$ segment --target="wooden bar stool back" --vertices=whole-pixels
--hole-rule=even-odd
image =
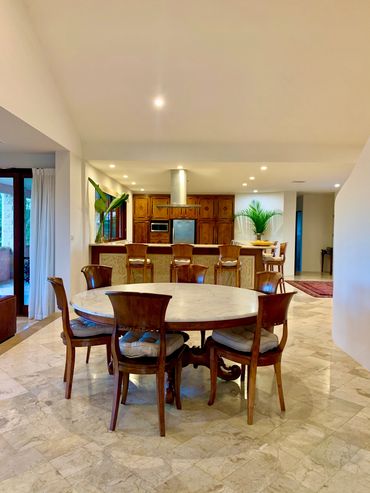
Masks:
[[[147,251],[148,245],[139,243],[133,243],[129,244],[126,244],[126,253],[127,251],[126,259],[127,283],[130,283],[133,278],[133,274],[135,270],[142,271],[143,275],[143,282],[146,282],[147,278],[147,271],[151,272],[150,273],[150,282],[153,282],[154,275],[153,272],[153,264],[147,256]]]
[[[193,245],[184,243],[172,244],[172,253],[173,257],[170,264],[170,282],[174,282],[174,272],[176,267],[184,265],[188,265],[192,263]]]
[[[235,286],[240,288],[241,276],[240,278],[241,267],[240,258],[239,260],[241,246],[236,245],[219,245],[219,258],[217,262],[214,267],[214,284],[222,284],[222,279],[223,273],[228,272],[235,272]]]
[[[265,269],[270,271],[274,271],[276,266],[276,270],[281,273],[282,279],[279,286],[281,293],[286,292],[284,278],[284,266],[286,255],[287,242],[285,242],[280,244],[280,251],[279,256],[265,257],[263,260]]]

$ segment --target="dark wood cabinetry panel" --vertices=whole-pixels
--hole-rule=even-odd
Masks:
[[[149,241],[149,221],[134,221],[133,226],[133,242],[136,243],[148,243]]]
[[[211,220],[200,220],[198,221],[197,230],[197,243],[202,244],[213,244],[216,242],[215,233],[215,227],[216,225],[215,221]]]
[[[198,208],[190,208],[188,207],[184,208],[178,207],[180,208],[174,208],[169,209],[170,211],[170,219],[196,219],[198,216]],[[199,197],[197,196],[193,196],[189,195],[188,197],[187,195],[187,203],[188,205],[197,204],[199,203]]]
[[[218,199],[218,219],[233,219],[234,215],[234,197],[227,197],[220,196]]]
[[[159,232],[150,232],[149,237],[149,243],[158,243],[169,244],[170,242],[170,235],[169,233]]]
[[[202,219],[213,219],[215,216],[215,208],[214,199],[213,197],[205,196],[199,196],[199,203],[201,207],[200,206],[199,213],[199,218]]]
[[[170,198],[167,194],[162,196],[151,196],[151,218],[156,220],[159,219],[169,219],[169,209],[167,208],[158,207],[158,205],[168,205],[170,202]]]
[[[133,211],[134,219],[148,219],[149,215],[149,208],[150,200],[149,196],[135,195],[133,197]]]
[[[217,222],[217,243],[220,244],[230,244],[234,237],[234,222],[231,220],[227,221],[221,221]]]

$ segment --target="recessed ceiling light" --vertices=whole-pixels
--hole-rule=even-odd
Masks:
[[[136,185],[136,182],[132,181],[134,182],[131,182],[131,185]]]
[[[334,185],[335,188],[339,188],[341,185],[338,183]]]
[[[259,190],[255,189],[254,188],[253,193],[258,193],[258,191]]]
[[[178,169],[183,169],[183,166],[182,165],[178,165],[177,168]]]
[[[250,180],[255,180],[255,177],[254,176],[250,176],[249,179]]]
[[[153,99],[153,104],[155,108],[160,109],[164,107],[165,105],[165,101],[163,97],[159,95]]]
[[[269,168],[266,166],[261,166],[260,169],[261,171],[265,171]]]
[[[246,187],[247,185],[246,181],[245,183],[244,181],[242,184],[243,187]]]
[[[109,164],[110,169],[111,168],[115,168],[116,166],[116,165],[112,163],[113,164]]]
[[[128,177],[129,176],[125,174],[124,176],[123,174],[123,178],[127,179]]]
[[[142,192],[146,189],[143,188],[141,188],[140,191]]]

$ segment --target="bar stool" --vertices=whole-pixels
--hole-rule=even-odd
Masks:
[[[284,263],[285,263],[287,243],[280,243],[280,252],[279,256],[265,257],[263,258],[264,266],[265,270],[270,271],[274,271],[275,266],[277,267],[277,271],[281,273],[282,277],[280,285],[280,291],[285,293],[286,291],[285,287],[284,274]]]
[[[170,264],[170,282],[174,282],[175,268],[182,265],[190,265],[192,262],[193,245],[184,243],[178,243],[172,245],[172,253],[173,257]]]
[[[214,284],[222,284],[222,274],[225,272],[235,272],[235,286],[240,288],[241,284],[241,278],[240,274],[241,270],[241,264],[239,259],[241,246],[235,245],[219,245],[219,258],[218,262],[214,265]]]
[[[145,284],[147,277],[147,271],[150,270],[150,282],[153,282],[154,275],[153,270],[153,265],[151,261],[147,256],[147,251],[148,245],[140,243],[134,243],[130,244],[126,244],[126,253],[127,251],[126,259],[127,283],[130,284],[132,275],[134,270],[141,270],[143,273],[143,281]]]

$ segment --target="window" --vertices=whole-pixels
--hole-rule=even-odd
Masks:
[[[112,211],[106,215],[104,222],[104,230],[103,235],[106,240],[111,241],[126,239],[126,201],[119,208]],[[109,205],[115,197],[106,193],[108,200]],[[100,227],[99,226],[99,214],[96,214],[96,228]],[[96,192],[96,197],[98,200],[99,196]]]

